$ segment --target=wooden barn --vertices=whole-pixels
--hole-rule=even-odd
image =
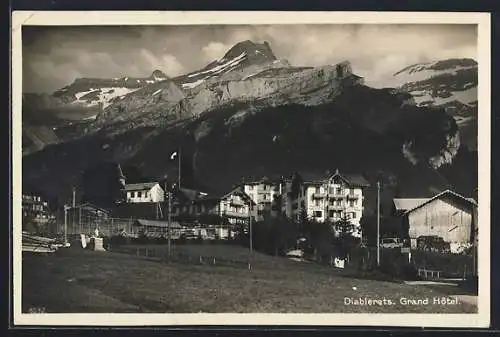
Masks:
[[[446,190],[431,198],[403,199],[394,199],[395,210],[403,219],[408,228],[408,234],[412,248],[416,248],[418,238],[426,236],[437,236],[442,238],[445,242],[450,243],[451,251],[456,250],[461,246],[470,246],[475,238],[474,232],[477,225],[476,221],[477,204],[475,200],[471,198],[467,198],[450,190]]]
[[[138,219],[134,221],[135,232],[141,233],[147,237],[152,238],[168,238],[169,226],[170,230],[171,238],[176,239],[180,237],[182,230],[182,226],[177,222],[171,222],[170,224],[166,221],[150,220],[142,219]]]

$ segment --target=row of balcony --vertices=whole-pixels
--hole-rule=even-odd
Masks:
[[[231,205],[238,206],[245,206],[246,204],[243,200],[239,199],[231,199],[230,202]]]
[[[363,206],[359,206],[355,205],[354,206],[348,205],[326,205],[327,209],[332,210],[363,210],[364,208]],[[326,206],[322,205],[317,205],[319,206],[314,205],[311,207],[308,208],[315,209],[324,210]]]
[[[346,198],[352,200],[359,199],[360,197],[359,195],[348,193],[350,194],[342,194],[334,193],[332,194],[328,194],[328,198],[338,199],[342,199]],[[313,198],[321,199],[327,197],[327,193],[325,192],[316,192],[312,194]]]

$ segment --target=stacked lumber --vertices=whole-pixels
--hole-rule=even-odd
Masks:
[[[56,243],[56,239],[43,237],[23,232],[22,235],[22,252],[43,253],[51,253],[56,251],[60,245]]]

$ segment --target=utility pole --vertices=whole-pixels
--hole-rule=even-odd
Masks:
[[[168,256],[170,259],[171,255],[171,201],[172,195],[170,191],[168,193],[168,214],[167,212],[168,220]]]
[[[181,152],[181,148],[179,146],[179,152],[178,169],[178,188],[180,192],[181,184],[181,156],[182,156]]]
[[[380,266],[380,183],[378,180],[377,185],[377,266]]]
[[[169,259],[171,255],[171,197],[171,191],[167,189],[167,179],[165,175],[164,188],[164,198],[169,199],[165,202],[169,202],[168,203],[167,211],[163,214],[164,219],[166,216],[167,220],[167,234],[168,246],[167,251]]]
[[[252,224],[252,217],[251,206],[249,206],[249,245],[250,253],[252,256],[253,252],[253,241]]]
[[[76,204],[76,190],[74,186],[72,189],[72,207],[75,208]]]
[[[65,204],[64,207],[64,243],[66,247],[68,241],[67,240],[67,211],[69,207]]]
[[[249,255],[248,268],[251,272],[252,267],[253,247],[253,241],[252,222],[252,207],[251,202],[250,200],[249,209]]]

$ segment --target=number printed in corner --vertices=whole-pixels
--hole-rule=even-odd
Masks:
[[[45,313],[46,311],[44,307],[30,307],[28,310],[29,313]]]

